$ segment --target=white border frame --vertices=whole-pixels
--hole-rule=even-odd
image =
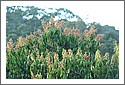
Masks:
[[[119,51],[120,55],[119,64],[119,79],[6,79],[6,6],[12,6],[16,5],[14,6],[21,5],[26,6],[30,4],[31,5],[37,4],[40,2],[38,1],[33,1],[35,2],[31,1],[1,1],[1,84],[124,84],[124,12],[122,16],[123,16],[123,20],[119,21],[122,23],[123,23],[123,28],[120,28],[119,31]],[[120,1],[123,6],[124,2],[125,1]],[[51,1],[46,1],[49,2]],[[67,0],[66,2],[68,2]],[[60,2],[61,4],[61,1]],[[82,1],[81,2],[82,4]]]

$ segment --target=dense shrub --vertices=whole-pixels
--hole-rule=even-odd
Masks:
[[[91,26],[91,29],[89,30],[86,29],[82,35],[78,29],[72,29],[66,28],[62,30],[64,23],[63,21],[59,22],[54,22],[54,20],[50,18],[50,22],[51,23],[47,24],[43,20],[42,25],[44,29],[43,33],[40,29],[36,32],[30,34],[29,36],[27,35],[25,39],[21,37],[18,38],[16,43],[13,43],[12,39],[11,38],[7,44],[7,51],[6,58],[7,56],[6,63],[6,77],[9,79],[29,79],[33,78],[40,79],[106,79],[119,78],[119,65],[118,58],[119,54],[118,53],[119,49],[117,43],[114,52],[114,54],[110,60],[109,55],[107,52],[104,57],[100,55],[100,51],[97,49],[102,45],[99,41],[103,38],[103,34],[96,35],[95,32],[94,26]]]

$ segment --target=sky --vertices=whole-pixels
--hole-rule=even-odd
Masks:
[[[70,10],[76,15],[80,16],[86,23],[90,23],[95,22],[100,23],[102,25],[106,25],[115,26],[116,29],[124,28],[124,1],[36,1],[32,2],[26,1],[24,2],[22,1],[18,3],[18,2],[16,3],[11,1],[11,3],[10,5],[8,1],[8,5],[13,6],[13,5],[18,6],[16,5],[21,6],[34,6],[42,8],[66,8]]]
[[[124,2],[120,1],[107,1],[109,2],[103,1],[98,2],[100,1],[71,1],[73,2],[69,1],[54,1],[50,2],[42,2],[37,4],[36,6],[43,8],[41,7],[60,8],[66,8],[70,10],[75,14],[80,16],[83,20],[84,21],[87,23],[89,23],[96,22],[101,24],[102,25],[106,25],[115,26],[116,29],[124,28]]]

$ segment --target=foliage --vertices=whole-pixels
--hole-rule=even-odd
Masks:
[[[35,31],[29,35],[26,36],[26,38],[21,37],[21,36],[18,38],[16,43],[13,43],[12,39],[11,38],[7,44],[7,51],[6,58],[7,56],[6,63],[6,75],[7,79],[36,79],[115,79],[113,78],[118,79],[119,77],[119,72],[118,53],[119,49],[117,43],[115,46],[114,54],[111,58],[110,60],[109,55],[107,52],[104,57],[100,55],[100,51],[98,49],[101,45],[100,41],[103,37],[105,35],[100,34],[96,35],[95,32],[94,25],[91,26],[90,30],[87,29],[81,34],[79,29],[71,28],[73,29],[65,28],[63,31],[64,21],[58,22],[54,22],[54,21],[51,17],[50,22],[46,23],[42,20],[42,24],[44,31],[43,31],[39,29],[37,32]]]
[[[115,30],[115,27],[114,26],[110,26],[106,25],[102,26],[98,23],[94,22],[90,25],[94,25],[97,31],[97,34],[104,34],[104,36],[102,40],[99,42],[103,43],[103,46],[100,48],[98,49],[101,51],[101,55],[104,56],[106,52],[110,52],[109,53],[110,58],[114,53],[114,49],[112,48],[115,48],[115,42],[119,43],[119,30]]]

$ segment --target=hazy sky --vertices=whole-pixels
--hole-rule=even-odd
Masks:
[[[61,1],[57,2],[45,2],[39,3],[41,4],[36,6],[43,7],[64,7],[70,10],[75,14],[79,15],[83,20],[84,21],[88,22],[90,23],[95,21],[96,22],[100,23],[102,25],[108,25],[115,26],[117,28],[123,28],[124,22],[123,23],[124,19],[124,2],[110,1],[99,1],[101,2],[97,1],[73,1],[75,2],[71,1],[73,2],[69,1]]]
[[[6,4],[11,5],[13,5],[18,6],[16,5],[27,6],[35,6],[43,8],[66,8],[70,10],[75,14],[80,16],[83,20],[83,21],[88,22],[90,23],[95,21],[96,22],[100,23],[101,25],[105,25],[116,26],[114,27],[121,29],[119,28],[124,28],[124,1],[33,1],[35,2],[31,1],[27,1],[23,2],[24,1],[16,2],[18,1],[14,2],[11,1],[9,4],[9,2]]]

